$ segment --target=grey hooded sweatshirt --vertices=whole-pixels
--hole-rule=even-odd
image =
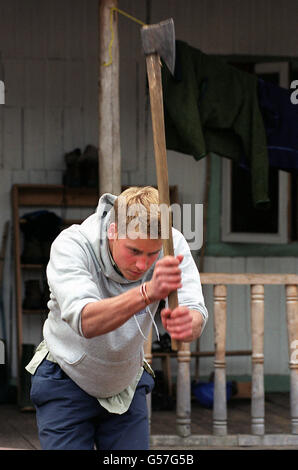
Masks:
[[[47,305],[50,311],[44,326],[44,337],[48,350],[68,376],[87,393],[97,398],[111,397],[120,393],[135,381],[144,360],[143,346],[152,325],[154,315],[158,307],[158,302],[153,303],[133,316],[120,327],[108,333],[90,339],[84,337],[81,326],[81,312],[86,304],[118,295],[151,279],[155,264],[149,269],[141,280],[133,281],[125,279],[117,269],[110,253],[107,235],[111,209],[117,196],[105,193],[100,199],[96,212],[79,225],[73,225],[61,232],[52,245],[50,259],[47,268],[47,275],[50,291],[50,299]],[[200,311],[204,319],[204,327],[208,317],[208,313],[204,304],[199,274],[186,241],[181,233],[173,229],[174,254],[183,254],[184,258],[181,264],[183,287],[178,290],[178,303]]]

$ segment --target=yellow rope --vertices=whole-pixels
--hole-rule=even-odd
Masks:
[[[112,64],[112,48],[114,40],[113,18],[113,12],[116,11],[124,16],[125,16],[135,22],[143,26],[147,24],[129,14],[124,11],[119,9],[113,6],[110,10],[110,23],[111,39],[110,41],[108,51],[109,49],[109,62],[107,62],[103,63],[103,66],[108,66]]]

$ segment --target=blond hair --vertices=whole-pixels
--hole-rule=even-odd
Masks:
[[[159,196],[156,188],[149,186],[140,187],[132,186],[122,192],[115,201],[114,206],[114,220],[119,230],[119,223],[126,232],[132,222],[135,226],[134,229],[150,238],[161,238],[161,221],[159,203]]]

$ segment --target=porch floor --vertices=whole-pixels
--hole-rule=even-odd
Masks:
[[[0,448],[6,448],[36,450],[40,449],[40,444],[38,438],[37,429],[34,411],[21,411],[15,404],[2,404],[0,407]],[[265,430],[266,434],[291,434],[289,393],[267,393],[265,396]],[[228,435],[251,434],[250,425],[250,399],[233,399],[228,402]],[[212,435],[212,409],[207,409],[203,407],[196,401],[192,399],[191,426],[191,431],[193,435]],[[176,435],[176,415],[174,410],[170,411],[153,411],[151,421],[151,435]],[[169,447],[154,447],[153,445],[152,449],[169,449]],[[200,449],[203,447],[191,447]]]
[[[265,434],[285,433],[290,434],[291,432],[289,393],[269,393],[265,395]],[[228,434],[251,434],[251,399],[235,399],[228,401],[227,417],[228,425]],[[192,434],[212,435],[213,431],[212,427],[213,411],[202,406],[194,399],[192,399],[191,408],[191,430]],[[176,420],[175,411],[160,411],[152,413],[151,430],[151,434],[173,434],[176,426]]]

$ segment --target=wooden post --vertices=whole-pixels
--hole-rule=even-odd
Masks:
[[[298,302],[297,285],[286,285],[286,300],[287,322],[289,352],[290,383],[290,390],[291,412],[292,434],[298,434]]]
[[[225,358],[226,336],[226,304],[227,290],[226,285],[214,285],[214,337],[215,349],[214,372],[214,393],[213,416],[213,433],[216,435],[227,435],[227,410],[226,387],[226,362]]]
[[[190,372],[190,359],[191,361],[190,344],[188,343],[181,343],[177,355],[178,364],[177,379],[177,386],[176,409],[176,418],[177,434],[182,437],[188,437],[191,433],[191,395]]]
[[[152,361],[152,326],[151,328],[148,337],[148,338],[144,345],[144,356],[146,360],[150,365],[151,367]],[[149,432],[150,434],[151,425],[152,405],[152,397],[151,393],[146,395],[147,403],[148,414]]]
[[[252,388],[251,411],[251,426],[252,434],[259,435],[263,435],[265,430],[264,429],[264,285],[251,285],[251,319],[252,341]]]
[[[13,221],[14,233],[14,247],[15,269],[15,279],[16,301],[16,318],[17,328],[16,326],[17,334],[17,401],[20,405],[21,395],[21,366],[22,354],[23,332],[22,298],[22,282],[20,272],[21,274],[21,248],[20,231],[19,208],[19,199],[18,189],[17,185],[13,185],[12,190]]]
[[[149,333],[148,338],[144,345],[144,355],[147,362],[151,365],[152,363],[152,328],[151,328]]]
[[[119,92],[119,58],[118,37],[117,24],[118,26],[117,13],[113,12],[113,24],[114,38],[112,50],[112,63],[107,66],[102,65],[109,62],[109,44],[111,39],[110,20],[110,12],[112,7],[117,7],[119,1],[115,0],[99,0],[99,99],[98,103],[99,127],[98,154],[99,152],[99,195],[108,192],[117,195],[121,193],[121,161],[120,138],[120,115]]]

